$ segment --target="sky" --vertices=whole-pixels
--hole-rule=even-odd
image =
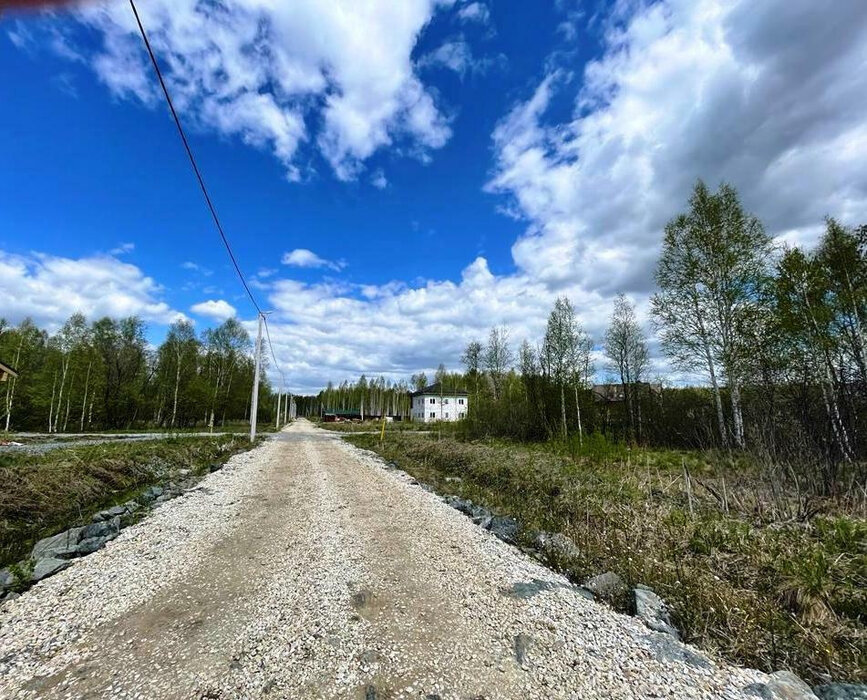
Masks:
[[[647,311],[664,223],[683,210],[696,180],[731,183],[781,245],[812,245],[830,214],[850,226],[867,222],[867,15],[863,0],[539,0],[333,0],[145,0],[138,6],[229,239],[261,307],[270,310],[269,327],[277,362],[290,390],[303,394],[363,373],[397,380],[442,363],[455,370],[467,341],[486,338],[491,325],[507,325],[513,342],[538,341],[556,296],[567,295],[598,349],[617,293],[627,294],[651,334]],[[151,342],[158,343],[173,320],[189,318],[200,332],[236,314],[255,333],[255,314],[221,244],[167,111],[126,1],[100,0],[63,11],[0,14],[0,315],[15,324],[27,316],[53,330],[77,310],[90,317],[136,315],[148,322]]]

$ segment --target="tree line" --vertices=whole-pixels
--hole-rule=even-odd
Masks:
[[[656,289],[650,300],[650,329],[638,322],[635,306],[623,293],[616,298],[607,329],[602,338],[590,339],[568,298],[557,298],[541,338],[514,344],[506,327],[492,327],[487,339],[469,342],[461,358],[463,373],[449,373],[441,365],[436,380],[470,393],[469,414],[462,427],[471,437],[497,436],[528,440],[558,439],[582,444],[600,438],[657,446],[750,449],[768,462],[808,464],[819,467],[824,488],[832,489],[839,480],[841,464],[854,464],[865,458],[867,379],[865,336],[867,329],[867,226],[849,229],[830,217],[816,248],[777,247],[757,217],[745,211],[734,188],[724,183],[714,192],[699,180],[685,210],[665,226],[661,254],[655,270]],[[318,396],[319,406],[357,405],[370,387],[345,383]],[[664,359],[679,375],[665,378],[652,373],[652,332]],[[412,378],[414,389],[427,384],[423,373]],[[593,383],[599,376],[609,378],[607,383]]]
[[[322,417],[325,413],[338,412],[355,415],[365,418],[376,418],[384,415],[407,419],[411,414],[410,385],[403,381],[393,382],[382,377],[368,379],[364,374],[355,382],[344,381],[338,385],[328,381],[326,388],[314,396],[302,396],[296,397],[298,415]]]
[[[513,354],[505,328],[493,328],[486,344],[471,341],[461,358],[476,399],[470,402],[470,432],[537,438],[575,435],[580,444],[588,430],[630,441],[654,445],[685,445],[756,450],[770,460],[798,459],[822,463],[827,487],[836,482],[838,466],[864,459],[867,394],[865,335],[867,316],[867,226],[848,228],[829,217],[818,245],[810,251],[798,246],[777,248],[757,217],[745,212],[733,187],[724,184],[715,193],[698,181],[686,210],[666,225],[650,309],[661,352],[681,375],[680,387],[667,386],[658,378],[651,382],[650,335],[637,321],[634,305],[622,294],[617,297],[607,331],[596,346],[588,337],[568,299],[558,298],[549,316],[544,337],[535,346],[525,339]],[[592,384],[594,346],[605,360],[602,369],[618,386]]]
[[[190,321],[180,320],[171,325],[162,344],[153,349],[146,340],[146,325],[137,317],[114,319],[106,317],[89,323],[82,313],[75,313],[53,335],[27,319],[13,327],[0,317],[0,357],[20,374],[0,385],[0,427],[6,430],[29,430],[55,433],[154,426],[168,429],[199,427],[218,428],[232,421],[248,421],[253,377],[252,343],[246,330],[236,318],[197,335]],[[259,421],[271,421],[276,414],[272,389],[264,377],[260,387]]]

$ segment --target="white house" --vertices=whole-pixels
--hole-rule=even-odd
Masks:
[[[413,421],[428,422],[445,421],[454,422],[467,417],[469,398],[467,392],[443,388],[438,384],[433,384],[411,394],[411,409]]]

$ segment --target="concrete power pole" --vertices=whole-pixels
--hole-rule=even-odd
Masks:
[[[256,436],[258,401],[260,373],[261,348],[262,338],[263,314],[260,313],[258,317],[258,330],[255,348],[255,366],[254,381],[252,391],[252,395],[250,419],[250,437],[251,443],[255,441]]]
[[[275,429],[279,430],[281,422],[281,408],[282,392],[278,392],[277,401],[277,407],[275,425]]]

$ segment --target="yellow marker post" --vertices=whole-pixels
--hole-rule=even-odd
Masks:
[[[386,424],[386,417],[384,416],[383,415],[381,432],[380,439],[381,446],[383,444],[384,440],[384,436]]]

